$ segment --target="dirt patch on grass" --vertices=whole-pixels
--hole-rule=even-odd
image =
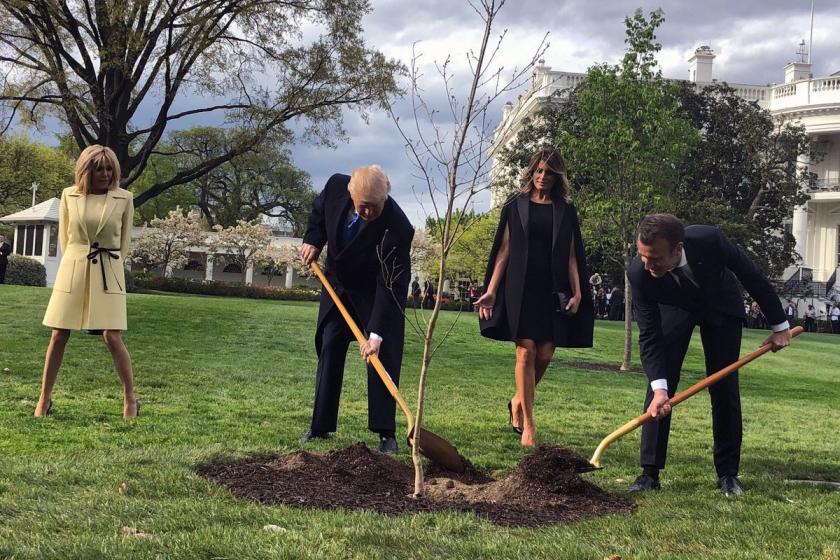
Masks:
[[[628,373],[643,374],[645,373],[642,368],[631,366],[629,370],[621,372],[619,363],[613,364],[588,362],[574,361],[565,360],[567,361],[560,361],[560,364],[577,369],[592,371],[600,371],[622,373]]]
[[[388,515],[449,510],[470,511],[496,524],[507,526],[534,526],[570,522],[583,518],[633,510],[633,503],[623,497],[610,494],[580,477],[580,473],[590,470],[588,461],[566,449],[544,445],[523,459],[514,471],[498,481],[470,465],[465,473],[452,473],[437,465],[427,466],[427,497],[412,499],[414,468],[389,456],[371,451],[361,442],[350,447],[327,453],[298,452],[271,458],[261,457],[233,463],[201,465],[198,470],[200,474],[229,488],[235,496],[268,504],[281,504],[314,509],[366,509]]]

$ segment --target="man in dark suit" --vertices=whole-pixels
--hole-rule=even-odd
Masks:
[[[404,213],[390,195],[390,182],[378,165],[356,169],[351,176],[336,174],[329,179],[324,189],[315,200],[300,252],[301,259],[307,265],[316,259],[325,245],[329,245],[324,272],[361,329],[365,331],[369,340],[360,346],[360,353],[367,362],[372,354],[377,356],[398,386],[403,349],[405,296],[411,276],[409,252],[414,230]],[[304,444],[313,438],[321,438],[336,430],[340,395],[347,349],[354,336],[326,290],[322,290],[315,341],[318,358],[313,416],[310,429],[301,440]],[[392,454],[397,452],[395,436],[395,402],[373,367],[368,365],[368,428],[380,436],[379,451]]]
[[[631,493],[660,488],[659,472],[665,465],[670,425],[671,398],[676,392],[682,365],[695,326],[699,326],[704,350],[707,375],[714,373],[739,359],[743,320],[745,316],[738,280],[762,308],[773,331],[765,341],[776,351],[788,345],[792,336],[779,299],[765,275],[740,248],[730,242],[720,230],[711,226],[696,225],[685,228],[677,218],[669,214],[654,214],[645,217],[640,223],[637,234],[637,254],[628,271],[639,334],[641,360],[649,380],[644,409],[659,421],[643,425],[640,455],[643,472],[630,488]],[[743,489],[738,478],[742,432],[741,411],[737,371],[710,387],[714,443],[713,456],[721,491],[728,496],[743,494]]]
[[[4,235],[0,234],[0,284],[5,283],[5,279],[6,271],[8,263],[8,256],[11,252],[11,246],[6,240]]]

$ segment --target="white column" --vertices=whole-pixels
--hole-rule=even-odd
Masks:
[[[43,226],[42,244],[41,251],[42,258],[41,262],[46,265],[46,261],[49,257],[48,252],[49,242],[49,238],[50,230],[49,232],[50,224],[46,222]]]
[[[287,262],[285,281],[285,288],[293,288],[294,273],[294,269],[293,265],[290,261],[288,264]]]
[[[213,281],[214,265],[214,261],[212,252],[208,252],[206,256],[205,281]]]
[[[796,208],[793,213],[792,229],[792,233],[795,239],[795,249],[802,259],[802,266],[809,266],[810,259],[806,253],[808,237],[808,219],[807,204]]]
[[[801,258],[802,266],[810,267],[810,257],[807,253],[808,241],[808,202],[805,202],[803,205],[794,209],[792,223],[792,233],[795,239],[795,249]],[[808,155],[803,154],[798,157],[797,162],[798,171],[807,171],[811,163]]]
[[[173,277],[173,270],[172,266],[168,264],[165,268],[164,273],[164,277],[169,278]]]
[[[245,284],[250,286],[253,282],[253,277],[254,269],[253,264],[249,264],[247,268],[246,267],[245,280]]]

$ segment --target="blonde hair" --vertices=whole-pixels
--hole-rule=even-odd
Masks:
[[[112,181],[108,186],[108,190],[113,190],[119,186],[121,178],[121,170],[119,162],[115,153],[111,148],[95,144],[84,149],[77,160],[75,170],[75,184],[77,191],[83,194],[89,194],[91,190],[91,178],[94,171],[106,162],[111,164],[113,171]]]
[[[555,175],[556,180],[552,189],[552,199],[562,198],[567,203],[571,202],[569,181],[568,181],[566,165],[558,149],[554,148],[544,148],[539,150],[533,155],[529,164],[523,172],[521,191],[524,194],[529,194],[534,187],[533,176],[541,162],[545,162],[548,171]]]
[[[358,168],[353,171],[348,185],[348,189],[351,193],[362,196],[367,195],[374,197],[378,200],[386,200],[391,190],[391,186],[387,176],[379,165],[375,164]]]

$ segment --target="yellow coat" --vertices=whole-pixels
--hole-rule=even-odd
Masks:
[[[96,231],[88,231],[83,218],[84,196],[73,187],[65,188],[61,195],[59,225],[59,240],[62,252],[62,256],[52,294],[42,323],[49,327],[63,329],[84,330],[93,329],[126,330],[125,261],[128,255],[134,209],[132,192],[119,188],[107,191],[104,209]],[[103,253],[87,258],[94,247],[112,249],[111,254]]]

